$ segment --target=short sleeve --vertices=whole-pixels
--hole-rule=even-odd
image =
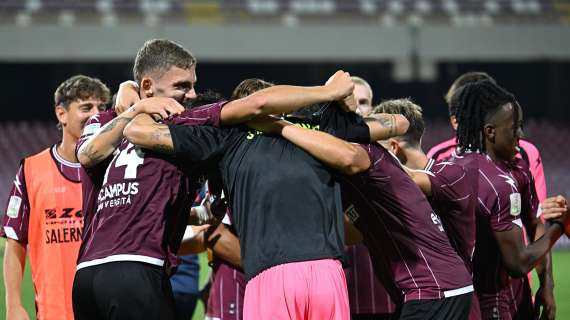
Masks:
[[[228,130],[224,130],[210,126],[196,126],[168,125],[172,137],[175,157],[189,160],[195,162],[205,161],[222,154],[225,150],[226,144],[226,137],[229,133]]]
[[[13,183],[12,187],[4,213],[5,213],[2,220],[2,230],[0,230],[0,236],[16,240],[23,244],[27,244],[28,240],[28,230],[30,210],[24,174],[24,161],[22,161],[19,168]]]
[[[174,116],[169,118],[163,122],[167,124],[180,125],[190,126],[195,125],[206,125],[210,126],[219,127],[220,125],[221,113],[222,108],[228,101],[221,101],[216,103],[215,103],[190,109],[186,110],[179,115]]]
[[[115,118],[118,115],[112,110],[107,110],[109,111],[104,111],[90,117],[83,128],[81,136],[78,141],[76,145],[76,154],[77,154],[82,145],[91,137],[100,130],[102,126],[103,126],[108,122]]]
[[[319,112],[320,124],[319,122],[320,130],[328,133],[336,137],[350,142],[359,143],[370,143],[370,131],[368,126],[362,117],[352,112],[346,112],[339,106],[337,102],[332,102],[325,105]]]
[[[431,198],[437,201],[448,202],[464,198],[471,195],[471,191],[469,187],[464,184],[468,183],[466,170],[461,165],[450,162],[440,162],[433,165],[428,174],[428,177],[430,181],[432,193]]]

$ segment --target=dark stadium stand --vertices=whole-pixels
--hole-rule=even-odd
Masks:
[[[72,18],[74,23],[98,24],[107,22],[109,17],[118,17],[115,23],[130,23],[148,20],[148,16],[156,17],[160,15],[166,23],[188,23],[197,20],[208,20],[221,23],[261,23],[286,21],[287,17],[293,16],[303,22],[363,24],[378,23],[378,18],[388,18],[404,22],[466,25],[473,24],[497,24],[545,22],[556,23],[567,17],[568,10],[563,1],[549,0],[358,0],[350,1],[336,0],[153,0],[0,0],[0,23],[11,23],[16,19],[30,19],[34,23],[64,23]]]

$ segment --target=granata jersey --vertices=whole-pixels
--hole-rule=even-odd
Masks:
[[[436,161],[429,159],[425,169],[431,184],[431,194],[428,199],[432,207],[439,216],[452,246],[460,256],[470,274],[472,274],[472,260],[476,239],[477,186],[479,175],[477,162],[470,158],[461,157],[457,156],[448,160]],[[469,319],[474,320],[481,319],[479,303],[477,298],[474,294],[472,301]]]
[[[411,300],[440,299],[473,292],[471,277],[463,262],[450,244],[439,217],[433,210],[419,188],[410,178],[393,155],[381,146],[376,144],[361,145],[367,152],[372,165],[366,172],[346,177],[341,183],[345,212],[355,225],[363,233],[364,241],[369,250],[377,274],[396,303],[404,303]]]
[[[84,186],[84,210],[86,218],[82,244],[78,260],[78,269],[99,264],[116,261],[136,261],[163,266],[172,253],[176,253],[186,226],[191,205],[198,188],[197,177],[202,173],[203,166],[196,163],[142,149],[122,139],[114,154],[94,168],[84,168],[83,175],[86,182]],[[164,121],[169,124],[200,125],[209,125],[218,126],[223,102],[188,110]],[[114,112],[110,111],[98,114],[90,119],[78,144],[78,148],[105,124],[114,118]]]
[[[368,250],[364,244],[358,244],[356,245],[348,246],[345,251],[348,265],[345,269],[350,304],[351,314],[371,315],[378,314],[390,314],[396,312],[396,307],[380,280],[376,277],[371,259]]]
[[[533,177],[537,194],[540,202],[544,201],[547,195],[546,183],[545,178],[543,165],[539,151],[536,146],[529,141],[524,139],[519,139],[519,153],[517,154],[517,158],[525,160],[527,162]],[[431,148],[426,156],[435,160],[447,160],[457,155],[457,145],[456,138],[451,138]]]
[[[473,259],[474,273],[474,284],[480,302],[482,315],[485,319],[495,317],[502,319],[525,319],[532,318],[532,302],[530,289],[527,278],[512,279],[508,274],[504,266],[494,233],[507,231],[513,228],[531,228],[539,217],[538,202],[531,175],[525,161],[518,159],[511,163],[494,161],[486,155],[475,153],[465,153],[464,156],[473,158],[478,162],[479,170],[477,221],[477,243]],[[525,241],[521,236],[520,242]],[[528,233],[534,234],[534,231]]]
[[[2,236],[15,240],[27,246],[35,293],[36,319],[73,319],[71,295],[77,256],[81,240],[83,221],[81,209],[81,201],[80,164],[65,161],[57,152],[57,144],[35,155],[25,158],[21,163],[14,181],[3,220]]]

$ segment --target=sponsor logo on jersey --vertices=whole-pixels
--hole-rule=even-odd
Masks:
[[[433,212],[431,214],[431,219],[434,224],[435,225],[437,226],[440,232],[444,232],[444,229],[439,216]]]
[[[357,211],[354,206],[354,205],[351,204],[345,211],[345,213],[353,223],[359,218],[359,215]]]
[[[16,196],[11,196],[9,202],[6,214],[7,214],[8,217],[13,218],[17,218],[19,214],[19,211],[21,206],[22,200],[20,197]]]

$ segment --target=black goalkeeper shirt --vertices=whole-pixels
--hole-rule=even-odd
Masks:
[[[247,281],[266,269],[280,264],[329,258],[338,259],[342,257],[344,249],[344,227],[340,191],[335,172],[293,144],[280,137],[267,135],[244,126],[221,129],[207,126],[182,126],[170,125],[170,131],[173,139],[176,156],[194,161],[211,160],[218,161],[222,176],[224,188],[228,196],[241,246],[242,265]],[[364,123],[351,129],[336,126],[336,120],[341,112],[335,105],[331,104],[324,107],[318,114],[304,120],[294,119],[299,124],[308,128],[321,129],[357,142],[369,142],[369,131]]]

